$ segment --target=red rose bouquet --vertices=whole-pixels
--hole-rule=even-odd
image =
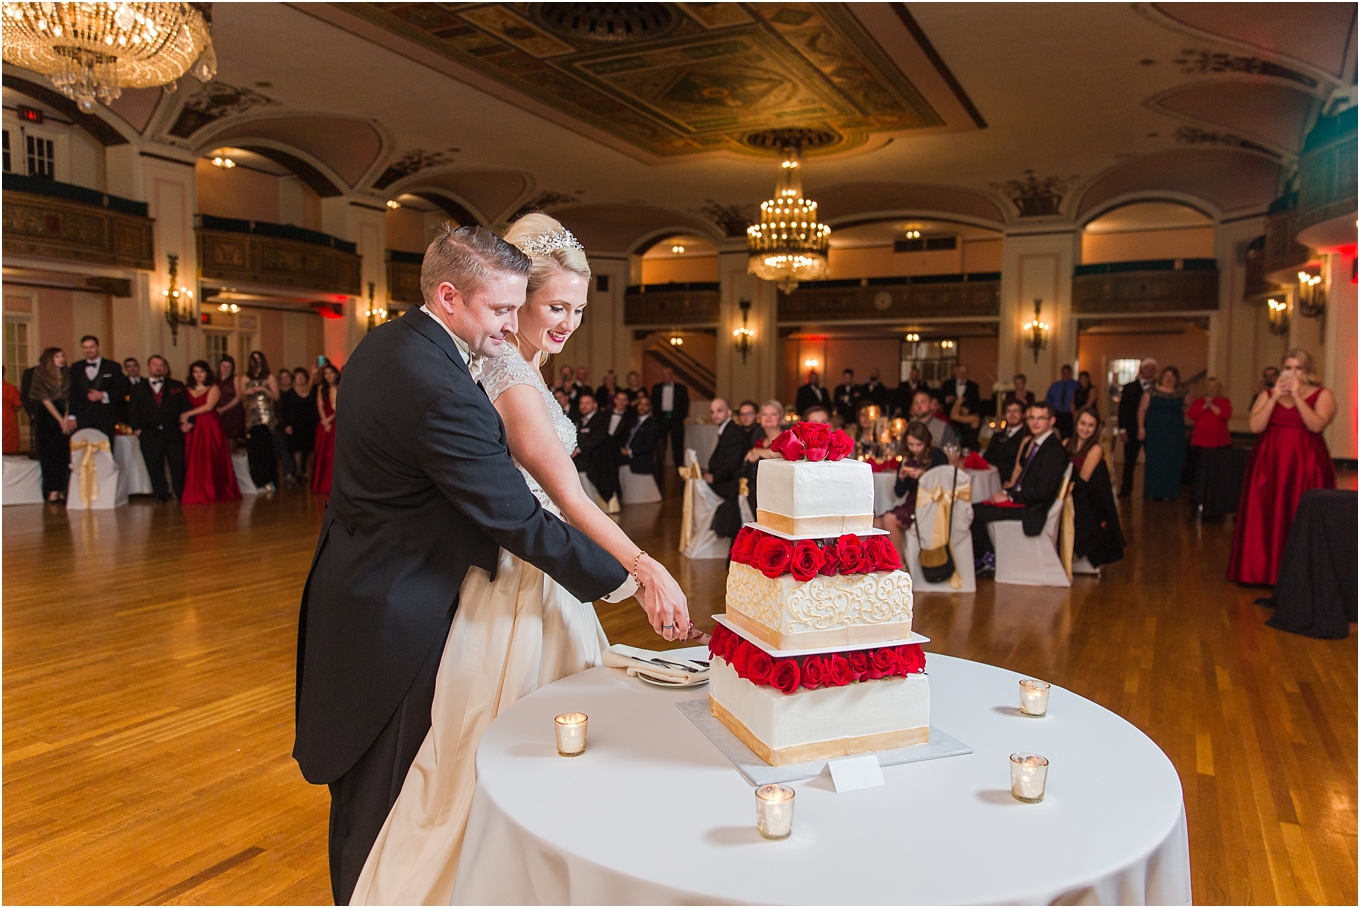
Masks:
[[[840,429],[833,432],[828,424],[802,421],[780,434],[770,446],[772,451],[787,461],[797,461],[803,459],[813,462],[826,460],[835,461],[843,459],[854,451],[854,441]]]

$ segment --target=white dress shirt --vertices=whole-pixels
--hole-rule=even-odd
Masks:
[[[674,383],[668,383],[662,385],[661,402],[661,410],[668,413],[673,411],[674,407]]]
[[[95,360],[85,360],[85,373],[88,381],[93,381],[97,376],[99,372],[99,368],[103,358],[98,356]],[[110,401],[109,394],[104,391],[102,401],[107,405]],[[68,419],[75,419],[73,416]]]
[[[627,415],[627,410],[621,412],[611,411],[609,415],[610,420],[609,425],[608,434],[614,435],[623,418]]]

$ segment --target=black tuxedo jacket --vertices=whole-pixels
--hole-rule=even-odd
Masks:
[[[338,779],[365,753],[401,702],[431,648],[445,645],[439,633],[456,607],[461,582],[472,565],[494,573],[501,546],[555,578],[574,596],[587,603],[616,589],[627,577],[626,569],[584,535],[542,509],[509,456],[501,420],[483,390],[474,382],[454,342],[441,325],[418,308],[367,333],[345,365],[346,393],[339,396],[331,494],[301,604],[298,643],[295,756],[307,781],[320,785]]]
[[[1130,440],[1137,441],[1137,417],[1144,390],[1140,380],[1137,378],[1122,387],[1118,413],[1118,426],[1120,430],[1128,433]]]
[[[981,400],[979,387],[975,381],[968,380],[965,385],[964,398],[966,407],[971,414],[979,414]],[[942,384],[941,390],[946,406],[946,416],[957,398],[957,385],[952,377]]]
[[[627,459],[632,474],[653,474],[653,454],[660,430],[656,415],[652,413],[645,418],[635,415],[630,421],[627,417],[621,422],[616,434],[620,445],[628,448],[630,455]],[[635,425],[637,429],[635,435],[632,431]]]
[[[673,383],[673,408],[671,412],[671,421],[683,423],[688,416],[690,405],[687,386],[677,381]],[[652,388],[651,397],[654,415],[664,416],[661,409],[664,383],[657,383]]]
[[[1023,519],[1024,531],[1027,536],[1037,536],[1042,533],[1049,509],[1060,491],[1064,474],[1070,459],[1057,432],[1053,431],[1040,447],[1033,460],[1022,473],[1017,484],[1020,488],[1011,490],[1010,494],[1013,501],[1025,505],[1025,511]]]
[[[127,383],[118,365],[106,358],[101,357],[95,377],[92,381],[86,376],[86,361],[80,358],[70,367],[70,413],[75,416],[77,429],[94,428],[103,432],[112,440],[114,436],[114,427],[123,413],[127,391]],[[108,395],[109,402],[94,402],[87,399],[87,393],[91,389]]]
[[[867,399],[879,407],[883,416],[890,416],[888,408],[892,401],[893,391],[880,382],[867,382],[860,386],[860,395],[862,400]]]
[[[834,388],[834,403],[836,412],[841,415],[846,422],[854,422],[856,409],[861,400],[861,386],[852,383],[839,385]]]
[[[1029,435],[1028,429],[1022,425],[1019,431],[1009,439],[1005,439],[1005,430],[998,430],[993,434],[983,455],[987,461],[998,469],[1003,484],[1009,481],[1014,471],[1020,448]]]
[[[580,450],[575,459],[578,472],[585,472],[597,489],[612,489],[617,479],[610,480],[609,470],[616,470],[614,459],[610,457],[609,447],[615,442],[608,434],[609,415],[597,410],[587,416],[583,416],[578,426],[578,446]]]
[[[143,444],[155,439],[182,444],[184,434],[180,428],[179,419],[180,414],[192,408],[183,384],[177,380],[166,378],[162,390],[162,401],[158,406],[149,379],[145,379],[132,386],[129,395],[129,422],[134,430],[140,430]]]
[[[751,436],[734,420],[730,420],[720,434],[713,452],[709,460],[706,472],[712,474],[713,479],[710,485],[717,494],[727,500],[739,495],[739,480],[744,459],[751,446]]]
[[[911,413],[912,400],[917,390],[921,389],[930,390],[926,382],[918,382],[914,384],[909,381],[903,381],[893,394],[893,413],[905,416]]]
[[[830,395],[825,388],[819,386],[815,388],[809,384],[804,384],[797,390],[795,405],[796,409],[800,416],[805,413],[808,408],[819,404],[825,406],[830,411],[832,403]]]

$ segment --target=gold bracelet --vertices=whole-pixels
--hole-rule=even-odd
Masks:
[[[637,556],[635,556],[635,560],[632,572],[632,576],[639,589],[645,588],[645,584],[638,578],[638,568],[642,557],[646,556],[647,553],[643,550],[639,549]]]

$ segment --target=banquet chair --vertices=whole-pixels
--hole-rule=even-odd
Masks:
[[[971,528],[974,513],[971,498],[971,477],[959,469],[956,481],[954,467],[945,465],[928,469],[919,480],[915,516],[917,526],[904,531],[904,561],[911,576],[913,591],[949,592],[975,592],[976,586]],[[955,575],[945,582],[931,583],[926,580],[919,564],[921,544],[932,548],[944,543],[947,519],[950,525],[949,542],[955,565]],[[949,503],[954,508],[951,521]],[[951,481],[956,482],[951,493]]]
[[[685,483],[682,513],[682,525],[679,551],[690,559],[724,559],[728,557],[733,540],[717,536],[711,528],[715,513],[723,501],[702,477],[702,469],[698,464],[696,451],[692,448],[685,451],[685,467],[680,470],[680,474]]]
[[[608,512],[608,503],[604,501],[596,486],[590,480],[586,472],[582,471],[578,471],[578,476],[587,497],[603,510]]]
[[[127,493],[119,494],[119,468],[114,460],[109,437],[97,429],[80,429],[70,436],[71,474],[68,487],[67,510],[93,510],[114,509],[128,504]]]
[[[619,467],[619,477],[620,499],[623,504],[630,505],[660,502],[662,497],[654,475],[650,474],[634,474],[628,464]]]
[[[40,463],[24,455],[13,454],[3,456],[3,505],[40,504],[44,501]]]
[[[996,564],[995,582],[1000,583],[1060,587],[1071,587],[1071,576],[1067,565],[1071,565],[1070,544],[1071,537],[1070,528],[1065,538],[1067,546],[1066,559],[1060,549],[1060,529],[1065,509],[1070,509],[1071,476],[1072,470],[1070,463],[1064,474],[1059,492],[1049,510],[1042,533],[1036,537],[1025,536],[1022,522],[1017,520],[996,522],[987,526],[995,552]]]
[[[234,473],[239,490],[243,496],[257,495],[259,491],[254,483],[250,472],[248,456],[245,451],[234,451],[231,456]]]
[[[1086,556],[1082,556],[1072,560],[1072,573],[1075,575],[1082,575],[1101,576],[1101,568],[1091,564]]]

